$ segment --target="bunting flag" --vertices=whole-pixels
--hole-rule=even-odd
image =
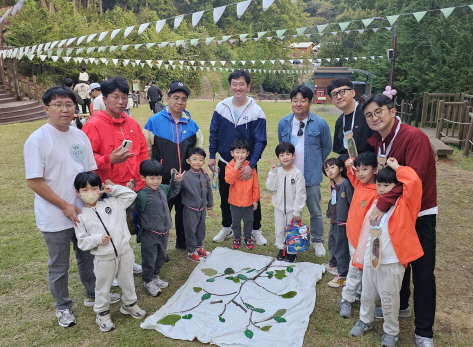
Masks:
[[[99,35],[98,42],[102,41],[106,36],[108,33],[108,31],[104,31],[106,32],[103,32]]]
[[[138,30],[138,35],[139,35],[145,31],[148,27],[151,24],[149,23],[143,23],[145,24],[141,24]]]
[[[399,15],[395,15],[391,16],[388,16],[386,17],[390,24],[391,25],[393,25],[398,19]]]
[[[439,10],[443,13],[443,15],[446,17],[444,18],[448,18],[455,8],[456,7],[452,7],[448,8],[443,8]]]
[[[237,18],[241,18],[244,13],[250,4],[251,2],[251,0],[246,0],[248,1],[244,1],[237,3]]]
[[[157,21],[156,26],[156,33],[159,34],[159,33],[162,29],[164,26],[166,22],[166,19],[162,19],[164,20]]]
[[[374,18],[369,18],[367,19],[363,19],[362,22],[363,24],[366,28],[373,22]]]
[[[126,28],[124,33],[124,37],[127,37],[131,32],[134,28],[136,26],[131,26]]]
[[[423,18],[427,12],[428,11],[420,11],[422,12],[417,12],[413,13],[414,16],[418,23],[419,22],[423,19]]]
[[[262,5],[263,11],[265,11],[273,4],[274,0],[262,0]]]
[[[351,22],[347,21],[349,22],[345,22],[339,23],[340,30],[343,31],[348,27]]]
[[[121,30],[122,29],[116,29],[112,31],[110,38],[112,39],[116,37],[117,35]],[[77,44],[79,44],[78,42]]]
[[[303,27],[301,28],[296,28],[297,35],[300,36],[305,32],[306,28],[307,27]]]
[[[72,38],[70,39],[66,42],[66,46],[69,46],[72,42],[76,40],[76,38]]]
[[[283,29],[281,30],[276,30],[276,34],[278,38],[279,38],[284,35],[284,34],[287,30],[288,29]]]
[[[319,32],[323,32],[326,28],[328,25],[326,24],[322,25],[317,25],[317,29]]]
[[[89,35],[86,41],[86,43],[88,43],[93,40],[96,36],[98,34],[93,34]]]
[[[265,35],[267,32],[266,31],[264,32],[258,32],[257,35],[258,39]]]
[[[219,6],[221,7],[214,8],[213,15],[214,24],[216,24],[219,20],[223,14],[226,8],[226,6]]]
[[[174,29],[177,29],[181,23],[184,17],[184,15],[179,15],[181,16],[176,16],[174,19]]]
[[[194,27],[198,24],[201,19],[204,12],[205,11],[200,11],[192,14],[192,26]]]

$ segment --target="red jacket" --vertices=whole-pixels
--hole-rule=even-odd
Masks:
[[[234,170],[235,161],[232,159],[228,164],[225,169],[225,181],[230,185],[228,203],[238,207],[246,207],[250,206],[255,202],[260,200],[260,192],[257,172],[254,168],[251,177],[247,180],[242,181],[238,177],[241,173],[241,169]],[[243,167],[248,165],[251,163],[247,160],[243,165]]]
[[[134,179],[136,183],[135,189],[140,191],[144,186],[144,182],[140,179],[139,166],[142,161],[148,159],[148,153],[147,144],[141,128],[138,122],[124,113],[121,114],[121,118],[116,119],[110,116],[104,110],[97,110],[82,129],[88,137],[91,143],[96,163],[98,168],[96,171],[103,183],[109,178],[113,183],[126,186],[130,179]],[[119,164],[112,164],[110,161],[110,155],[113,150],[121,146],[124,139],[133,141],[130,150],[134,155],[124,162]]]
[[[422,188],[423,192],[420,212],[437,206],[436,173],[436,164],[434,154],[428,137],[420,130],[414,127],[402,123],[401,126],[388,157],[392,157],[396,158],[400,165],[412,167],[417,174],[422,182]],[[402,194],[402,185],[398,185],[392,189],[390,193],[384,195],[378,201],[377,206],[381,211],[386,212],[396,201]],[[375,149],[375,153],[378,154],[378,148],[382,147],[383,141],[378,132],[367,140]],[[390,134],[386,138],[384,142],[387,148],[394,135],[395,130],[399,121],[396,119]]]

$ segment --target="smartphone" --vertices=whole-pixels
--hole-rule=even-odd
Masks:
[[[120,153],[124,153],[129,151],[131,149],[132,141],[130,140],[125,140],[127,139],[123,140],[123,142],[121,146]]]

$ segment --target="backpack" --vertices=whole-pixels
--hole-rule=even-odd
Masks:
[[[294,220],[292,220],[291,223],[286,226],[285,233],[286,238],[285,243],[286,250],[290,252],[303,252],[308,250],[310,245],[310,235],[309,228],[299,220],[298,226],[294,224]]]

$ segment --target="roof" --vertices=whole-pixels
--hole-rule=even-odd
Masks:
[[[294,48],[301,49],[305,49],[310,48],[316,45],[312,42],[300,42],[298,43],[293,43],[289,45],[289,47]]]

